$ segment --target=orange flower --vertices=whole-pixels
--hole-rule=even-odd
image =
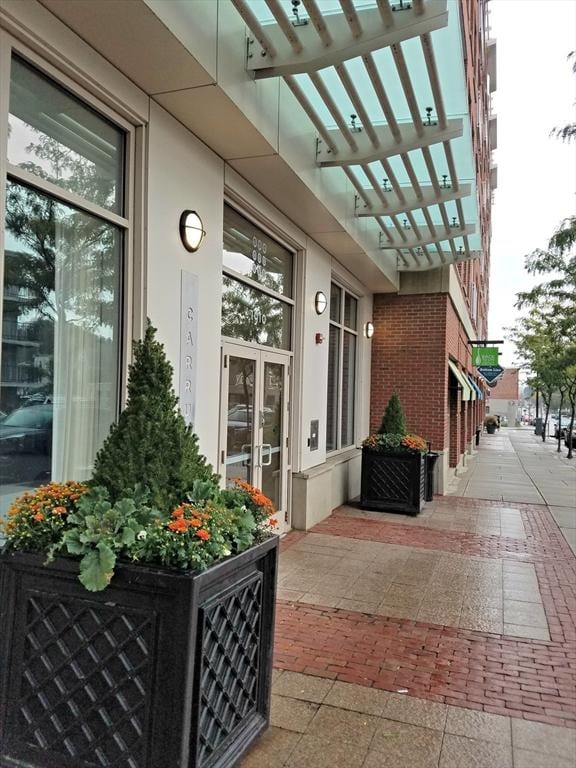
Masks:
[[[200,529],[196,531],[196,536],[200,538],[201,540],[206,541],[210,540],[211,536],[210,536],[209,532],[204,529]]]
[[[182,519],[178,519],[173,521],[168,524],[168,528],[173,531],[180,533],[185,533],[188,529],[188,521]]]
[[[42,522],[45,519],[43,514],[41,512],[37,512],[37,513],[33,515],[33,519],[38,522]]]
[[[190,525],[196,528],[201,528],[202,524],[203,523],[199,520],[195,518],[194,518],[187,521]]]
[[[180,519],[183,518],[184,514],[184,510],[182,506],[178,506],[172,513],[172,517],[176,519]]]
[[[276,527],[278,526],[278,522],[276,518],[270,518],[268,522],[272,527]]]
[[[62,515],[67,513],[67,511],[65,507],[61,506],[58,506],[53,509],[53,513],[58,515]]]

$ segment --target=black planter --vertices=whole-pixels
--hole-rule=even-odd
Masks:
[[[434,476],[435,466],[440,455],[439,453],[430,451],[425,456],[426,473],[425,496],[425,501],[433,501],[434,495]]]
[[[0,766],[31,768],[223,768],[234,765],[269,722],[278,539],[274,537],[241,554],[218,563],[205,572],[184,574],[120,564],[109,588],[99,593],[88,593],[77,580],[78,562],[62,558],[45,567],[43,556],[5,551],[0,557],[1,612],[0,677]]]
[[[370,510],[396,512],[413,515],[417,515],[423,509],[426,477],[424,453],[403,453],[385,454],[362,448],[361,494],[361,508]]]
[[[490,434],[495,434],[496,430],[496,425],[492,424],[487,424],[486,427],[487,433]]]

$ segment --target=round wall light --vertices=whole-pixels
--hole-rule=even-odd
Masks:
[[[315,295],[315,310],[318,315],[323,314],[327,306],[327,300],[326,296],[322,291],[318,291]]]
[[[181,214],[179,226],[180,238],[185,249],[190,252],[197,251],[206,233],[203,227],[203,223],[200,217],[195,211],[190,210],[186,210]]]
[[[364,327],[364,332],[365,336],[369,339],[373,337],[375,329],[374,325],[371,321],[367,321]]]

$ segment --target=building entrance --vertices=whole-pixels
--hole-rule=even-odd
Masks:
[[[263,493],[271,499],[278,512],[277,516],[280,533],[288,528],[289,421],[288,414],[289,372],[290,356],[224,342],[222,356],[222,370],[220,456],[220,474],[227,484],[233,480],[239,478],[262,489]]]

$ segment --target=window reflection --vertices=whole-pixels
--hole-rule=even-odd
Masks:
[[[288,297],[292,297],[292,278],[293,254],[255,225],[226,204],[224,210],[224,251],[223,260],[224,266],[242,276],[247,277],[277,293]]]
[[[122,213],[123,132],[37,71],[17,58],[13,58],[11,68],[10,105],[8,147],[8,160],[12,164],[107,209]]]
[[[223,274],[222,320],[222,335],[228,337],[283,349],[290,349],[291,306]]]
[[[0,480],[3,496],[48,480],[83,479],[89,476],[95,454],[116,415],[118,376],[119,303],[121,235],[116,227],[20,184],[8,182],[6,192],[6,239],[2,331],[2,361],[0,387]]]

